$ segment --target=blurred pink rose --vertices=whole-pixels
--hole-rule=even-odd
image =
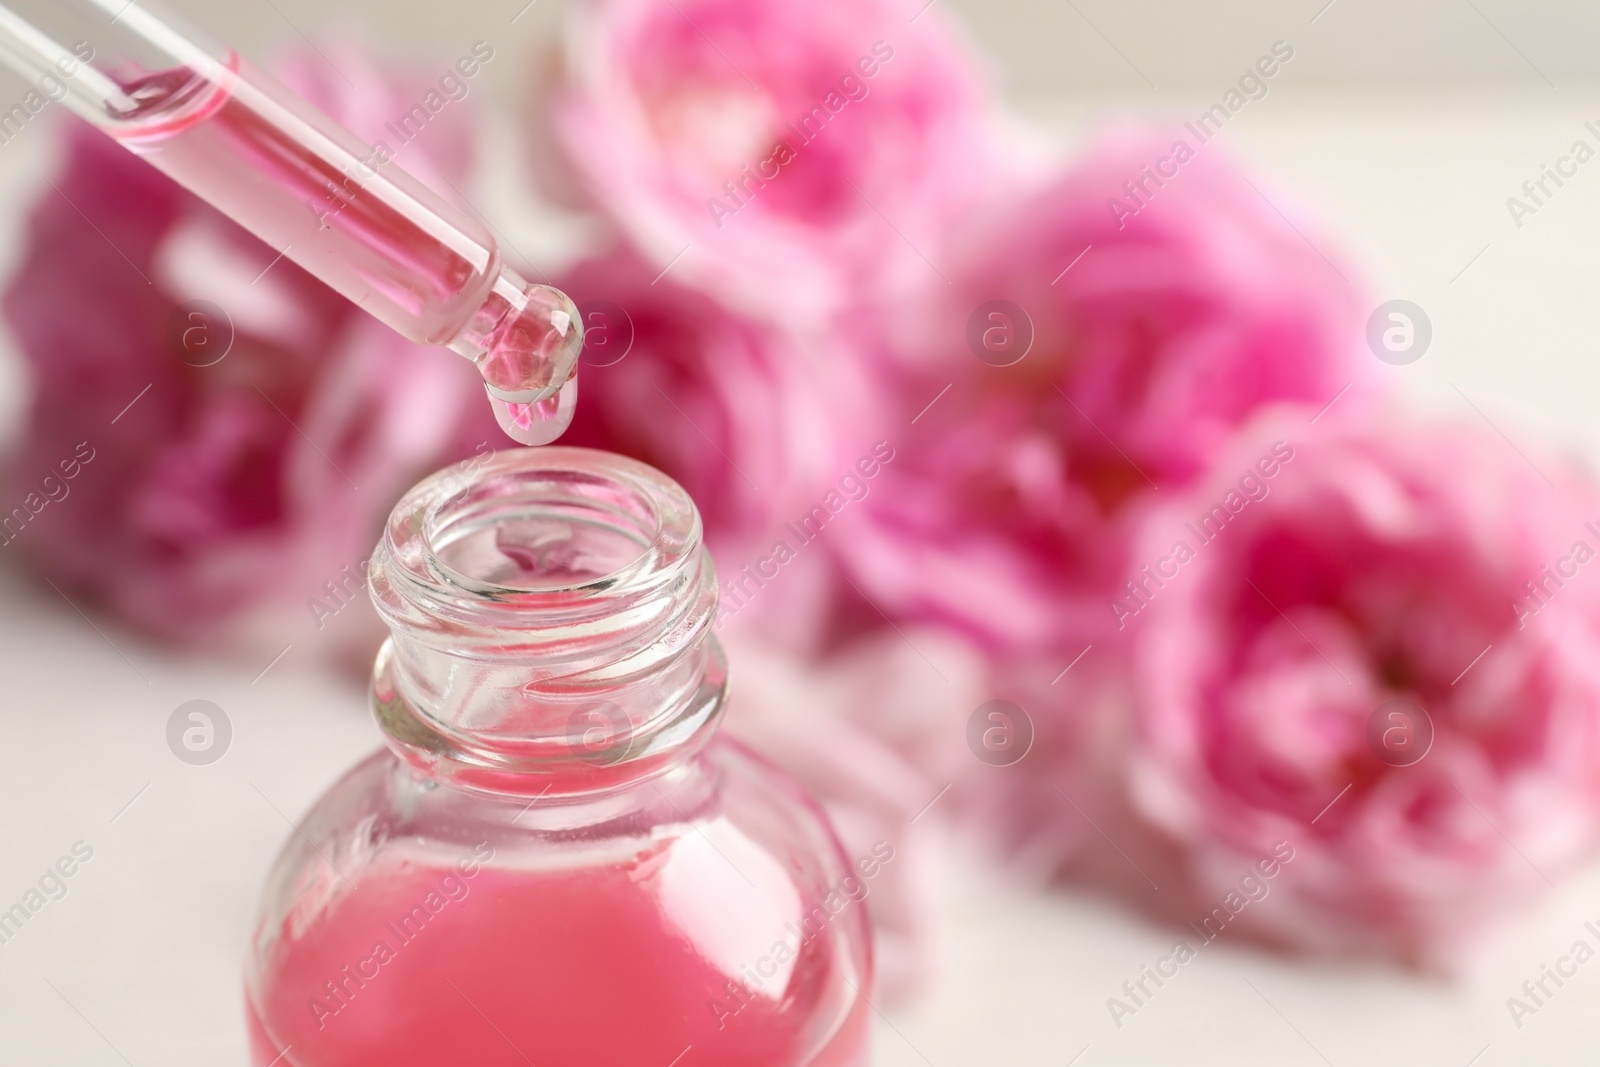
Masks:
[[[920,15],[913,0],[743,2],[739,0],[597,0],[580,10],[569,37],[563,81],[556,90],[549,120],[588,201],[613,219],[659,271],[671,263],[672,276],[763,314],[807,322],[859,297],[862,286],[885,287],[904,277],[936,277],[939,243],[948,226],[1020,162],[1021,144],[1002,128],[974,57],[937,7]]]
[[[870,886],[868,903],[874,922],[880,990],[892,999],[908,995],[933,980],[938,960],[936,913],[939,887],[946,881],[943,850],[954,802],[944,794],[976,762],[963,741],[966,717],[984,698],[982,658],[972,647],[948,632],[916,628],[907,634],[883,630],[818,661],[806,661],[742,631],[731,640],[728,648],[738,676],[730,705],[727,729],[755,745],[804,783],[825,806],[851,858],[867,855],[880,840],[892,846],[896,854]]]
[[[749,615],[780,616],[793,641],[815,644],[831,576],[825,553],[833,531],[825,531],[818,544],[802,544],[793,529],[831,492],[842,496],[868,488],[855,466],[886,421],[855,365],[830,337],[769,324],[734,312],[716,300],[665,278],[628,250],[584,262],[553,281],[578,304],[587,330],[579,408],[564,442],[617,451],[656,466],[684,486],[698,504],[724,583],[724,606],[740,609],[739,582],[756,606]],[[795,555],[765,564],[766,578],[747,578],[740,572],[761,562],[781,539]]]
[[[866,509],[869,520],[847,543],[852,574],[878,607],[890,614],[950,621],[1008,652],[1040,647],[1074,654],[1107,630],[1106,586],[1125,579],[1127,522],[1158,493],[1183,489],[1245,420],[1266,404],[1295,403],[1317,411],[1354,383],[1341,409],[1360,407],[1371,357],[1362,343],[1363,315],[1349,279],[1323,257],[1333,244],[1281,198],[1271,205],[1218,146],[1205,146],[1132,217],[1110,207],[1145,167],[1171,155],[1174,139],[1145,134],[1117,136],[1089,149],[1084,162],[1043,189],[973,221],[955,272],[955,291],[935,282],[919,301],[858,321],[853,336],[879,336],[878,359],[903,412],[892,438],[900,455]]]
[[[1592,483],[1543,458],[1541,473],[1494,433],[1460,431],[1357,431],[1294,420],[1253,432],[1200,486],[1151,520],[1138,558],[1155,560],[1185,539],[1194,553],[1149,599],[1135,621],[1136,730],[1131,765],[1135,808],[1184,850],[1199,892],[1212,903],[1261,856],[1293,851],[1252,921],[1273,938],[1304,948],[1390,953],[1424,965],[1450,969],[1473,955],[1483,923],[1593,852],[1600,826],[1600,629],[1600,496]],[[1193,532],[1216,505],[1232,513],[1211,541]],[[1255,474],[1266,453],[1284,461],[1274,477]]]
[[[304,645],[343,652],[320,632],[333,625],[355,640],[369,641],[374,627],[360,567],[394,498],[421,474],[498,437],[480,421],[482,403],[473,368],[447,354],[402,340],[99,132],[75,124],[66,134],[66,160],[31,218],[23,260],[4,297],[5,314],[32,373],[35,389],[29,422],[13,467],[11,497],[20,501],[82,446],[95,456],[62,485],[67,493],[6,533],[13,552],[26,550],[67,594],[87,594],[130,621],[180,641],[273,649],[304,634]],[[317,57],[299,56],[284,67],[287,80],[359,134],[373,139],[427,89],[424,79],[389,80],[348,48],[330,52],[354,88]],[[468,139],[448,114],[398,153],[400,165],[434,176],[430,153],[459,178]],[[213,365],[197,366],[225,347],[228,326],[187,306],[200,299],[221,308],[235,331],[230,351]]]

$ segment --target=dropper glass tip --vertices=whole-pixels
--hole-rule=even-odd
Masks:
[[[578,310],[564,293],[549,286],[530,284],[516,294],[516,301],[487,338],[483,351],[474,359],[486,384],[497,398],[516,403],[532,403],[552,394],[576,372],[583,345],[583,331]]]

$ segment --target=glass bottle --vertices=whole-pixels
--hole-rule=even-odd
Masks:
[[[890,854],[847,859],[817,805],[789,778],[735,742],[715,735],[726,693],[726,663],[711,629],[718,594],[697,511],[683,489],[645,464],[584,448],[510,450],[425,480],[396,506],[369,570],[372,596],[392,631],[373,672],[372,705],[387,745],[337,782],[295,829],[271,872],[247,957],[246,992],[255,1067],[402,1067],[445,1064],[556,1067],[854,1067],[865,1063],[871,958],[861,885]]]

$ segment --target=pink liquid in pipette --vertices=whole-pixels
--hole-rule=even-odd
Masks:
[[[313,127],[314,114],[299,100],[272,95],[241,75],[239,59],[233,55],[214,81],[185,68],[130,79],[123,87],[137,107],[115,117],[107,132],[371,314],[413,340],[468,349],[488,384],[510,393],[530,394],[546,389],[575,359],[579,325],[568,302],[545,286],[528,289],[514,273],[507,277],[496,243],[484,227],[403,173],[387,153],[348,135],[341,140]],[[534,404],[491,399],[502,427],[523,443],[543,443],[556,437],[569,420],[575,390],[569,388]]]
[[[292,918],[269,956],[249,1008],[253,1067],[587,1067],[862,1067],[866,1062],[866,1003],[858,996],[834,1034],[802,1033],[802,1023],[816,1024],[815,1006],[844,988],[830,941],[820,935],[803,944],[785,983],[768,985],[736,1011],[727,985],[742,967],[713,964],[684,926],[716,929],[673,915],[664,900],[659,872],[669,846],[626,865],[538,872],[486,869],[450,884],[458,900],[439,894],[442,870],[404,864],[367,876],[297,933]],[[733,902],[713,896],[702,900],[703,920],[716,924]],[[424,923],[401,924],[432,892],[435,911]],[[726,871],[705,871],[707,884],[726,884]],[[700,850],[697,863],[722,863],[717,854]]]

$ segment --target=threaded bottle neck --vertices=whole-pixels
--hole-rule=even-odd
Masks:
[[[605,789],[658,772],[689,755],[709,738],[720,710],[726,670],[711,629],[717,588],[698,513],[683,489],[652,468],[619,456],[587,449],[541,448],[506,451],[430,477],[411,490],[393,511],[369,572],[373,599],[392,632],[374,675],[374,709],[391,745],[402,757],[436,777],[470,787],[511,793],[582,792]]]

